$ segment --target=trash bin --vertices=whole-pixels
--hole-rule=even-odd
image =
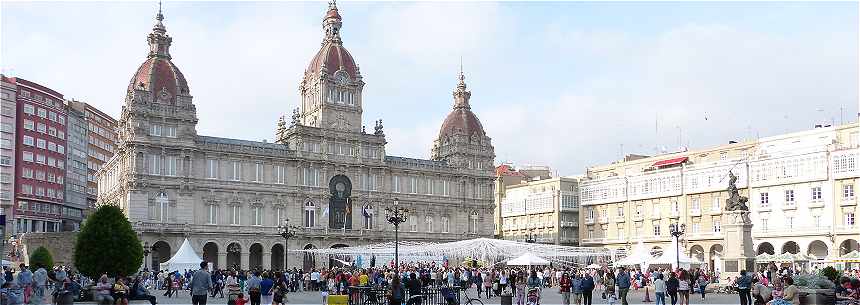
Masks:
[[[500,299],[501,305],[511,305],[513,304],[512,300],[513,296],[511,294],[507,293],[500,295],[501,301]]]

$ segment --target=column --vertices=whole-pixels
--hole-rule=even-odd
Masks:
[[[245,270],[249,270],[249,253],[248,249],[243,249],[243,252],[241,252],[240,257],[240,263],[241,269]]]
[[[270,250],[268,251],[263,251],[262,256],[262,263],[263,269],[268,270],[272,269],[271,268],[271,254]]]
[[[222,269],[227,269],[227,252],[218,252],[217,255],[217,268]]]

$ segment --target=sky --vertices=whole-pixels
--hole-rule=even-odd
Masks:
[[[365,84],[363,121],[370,131],[376,119],[384,120],[388,155],[428,158],[432,142],[451,107],[461,61],[472,96],[471,105],[495,145],[496,163],[550,166],[562,175],[582,174],[588,166],[611,163],[630,153],[652,155],[687,147],[692,149],[810,129],[815,123],[856,123],[858,110],[858,2],[373,2],[339,1],[344,44],[361,68]],[[327,2],[192,2],[166,1],[163,5],[173,60],[187,78],[198,113],[198,134],[252,140],[273,140],[278,116],[287,115],[299,105],[298,87],[302,74],[324,39],[321,23]],[[151,30],[158,2],[1,2],[0,9],[0,68],[4,74],[34,81],[63,93],[68,98],[87,102],[118,118],[129,81],[148,53],[146,36]]]

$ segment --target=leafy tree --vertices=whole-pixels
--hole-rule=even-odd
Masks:
[[[838,283],[837,280],[839,278],[840,274],[834,267],[830,266],[824,268],[819,271],[819,274],[827,278],[832,282],[834,283]]]
[[[40,246],[31,254],[29,262],[30,264],[30,268],[34,270],[40,268],[44,268],[49,269],[54,266],[52,256],[48,250],[44,247]]]
[[[103,205],[87,218],[77,238],[73,258],[76,267],[83,274],[92,278],[96,278],[105,273],[111,276],[134,274],[141,265],[143,260],[143,251],[141,243],[126,217],[118,206],[110,205]]]

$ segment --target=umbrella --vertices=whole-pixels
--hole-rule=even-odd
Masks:
[[[601,269],[601,266],[596,264],[591,264],[585,267],[588,269]]]

